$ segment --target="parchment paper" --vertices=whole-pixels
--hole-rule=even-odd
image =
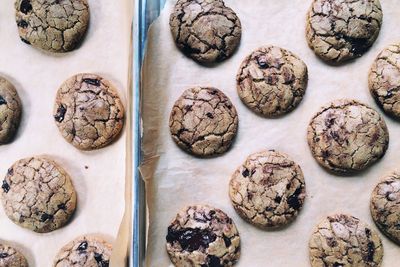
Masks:
[[[125,207],[124,191],[125,187],[125,158],[126,150],[125,130],[115,143],[103,149],[90,152],[79,151],[65,141],[59,132],[52,116],[54,102],[57,89],[64,80],[77,73],[84,72],[95,72],[107,78],[119,89],[119,94],[126,106],[126,95],[128,72],[130,29],[130,1],[89,0],[91,16],[88,33],[81,47],[76,51],[61,55],[52,55],[37,50],[23,43],[19,39],[14,13],[14,1],[0,1],[0,75],[5,76],[16,86],[22,101],[24,109],[22,123],[15,141],[8,145],[0,146],[0,177],[6,174],[8,168],[18,159],[31,156],[44,154],[52,157],[70,174],[78,196],[77,211],[69,224],[65,227],[47,234],[37,234],[16,225],[8,219],[1,207],[0,210],[0,242],[8,242],[18,247],[27,256],[30,266],[42,267],[51,266],[54,258],[60,248],[69,241],[82,234],[101,234],[111,243],[115,240]]]
[[[169,0],[159,19],[152,25],[149,35],[148,53],[144,70],[144,138],[143,148],[146,154],[143,171],[148,188],[149,225],[147,265],[152,267],[171,266],[165,247],[165,238],[168,225],[179,209],[188,204],[203,203],[220,208],[233,218],[241,235],[242,254],[237,266],[254,267],[309,266],[308,241],[314,227],[324,216],[337,212],[349,213],[367,222],[377,231],[369,212],[370,195],[376,183],[386,173],[400,167],[399,148],[400,123],[392,120],[384,115],[390,132],[390,145],[385,157],[370,169],[353,177],[341,177],[330,174],[323,170],[312,157],[306,141],[306,130],[310,119],[320,106],[337,98],[353,98],[368,104],[380,111],[370,95],[367,86],[367,76],[369,68],[378,52],[391,42],[400,41],[400,6],[397,0],[382,0],[384,20],[380,36],[370,51],[361,58],[339,67],[330,66],[320,61],[308,47],[305,38],[305,16],[312,1],[298,0],[225,0],[226,4],[236,11],[242,22],[243,34],[240,48],[232,58],[215,67],[202,67],[183,55],[174,45],[169,29],[168,21],[174,0]],[[263,149],[274,149],[287,153],[301,166],[305,176],[308,195],[303,209],[295,222],[285,229],[274,231],[262,231],[245,222],[235,213],[228,196],[228,185],[231,175],[247,156]],[[268,119],[257,116],[242,104],[236,92],[235,77],[241,62],[245,56],[258,47],[267,44],[272,44],[291,50],[305,61],[309,70],[309,85],[304,99],[295,111],[278,119]],[[214,86],[224,91],[231,99],[239,112],[239,133],[234,145],[227,154],[211,159],[198,159],[183,152],[174,143],[169,134],[168,119],[173,103],[185,89],[193,85]],[[398,266],[400,259],[400,248],[381,234],[384,246],[384,267]],[[158,161],[154,170],[148,167]]]

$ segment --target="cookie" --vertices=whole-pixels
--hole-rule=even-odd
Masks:
[[[309,252],[312,267],[375,267],[380,266],[383,258],[383,248],[381,240],[379,236],[375,231],[357,218],[346,214],[335,214],[326,218],[319,223],[313,233],[309,242]]]
[[[241,38],[241,23],[235,12],[230,8],[225,6],[223,0],[178,0],[170,17],[170,26],[171,32],[177,46],[189,57],[200,63],[207,64],[221,61],[231,56],[239,45]]]
[[[292,160],[285,154],[272,150],[266,150],[250,155],[246,160],[234,173],[230,181],[229,189],[229,193],[233,206],[240,216],[252,224],[261,228],[272,228],[286,225],[295,219],[302,207],[306,196],[305,183],[302,171],[299,165]]]
[[[108,267],[111,255],[112,250],[112,246],[105,241],[97,237],[93,236],[82,236],[73,240],[63,247],[61,249],[56,256],[53,266],[56,267],[68,267],[72,266],[87,267]]]
[[[350,174],[365,169],[383,157],[388,147],[389,141],[389,133],[385,122],[378,112],[364,104],[354,100],[343,99],[336,100],[321,108],[319,112],[313,117],[308,127],[308,143],[314,157],[320,165],[333,172],[344,174]]]
[[[169,122],[170,130],[173,140],[177,143],[179,147],[191,154],[201,157],[205,157],[223,153],[227,151],[231,145],[237,132],[238,124],[238,116],[235,108],[226,95],[216,88],[206,87],[195,87],[186,90],[175,103],[172,109]]]
[[[28,267],[28,263],[25,257],[18,251],[14,248],[4,244],[0,244],[0,266],[3,267]]]
[[[87,30],[89,23],[89,7],[86,0],[15,0],[16,20],[20,37],[23,42],[31,45],[36,48],[56,53],[72,51],[80,44]]]
[[[246,57],[240,67],[237,77],[237,91],[243,103],[247,105],[250,109],[259,114],[268,117],[280,115],[290,112],[300,103],[305,93],[307,85],[308,77],[307,67],[303,61],[295,55],[289,51],[275,46],[265,46],[256,50]]]
[[[233,221],[222,211],[206,205],[195,205],[186,207],[179,212],[168,228],[168,233],[166,237],[167,243],[166,248],[171,260],[176,267],[190,266],[197,267],[233,266],[240,256],[240,239],[238,231]]]
[[[376,224],[383,233],[400,246],[400,173],[394,173],[387,176],[380,182],[377,185],[373,191],[371,199],[370,209],[372,217]]]
[[[20,122],[22,110],[22,106],[21,101],[15,88],[11,83],[4,78],[0,77],[0,144],[5,144],[11,142],[14,138],[18,129]]]
[[[68,222],[76,207],[76,194],[69,176],[58,164],[51,160],[46,158],[37,156],[23,159],[16,162],[9,168],[5,178],[2,182],[1,198],[6,215],[15,223],[23,227],[39,233],[43,233],[50,232],[62,227]]]
[[[95,74],[77,74],[64,82],[61,86],[57,93],[54,109],[54,118],[60,132],[65,139],[77,148],[83,150],[92,150],[101,148],[106,146],[116,139],[123,127],[124,109],[115,87],[107,80]]]
[[[361,56],[373,45],[379,34],[383,17],[381,5],[379,0],[314,0],[308,13],[306,27],[306,37],[309,47],[314,50],[315,54],[325,61],[332,63],[341,63]]]

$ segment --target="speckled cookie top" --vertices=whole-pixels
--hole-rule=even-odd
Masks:
[[[384,155],[387,149],[389,141],[389,135],[387,127],[382,117],[373,109],[355,100],[342,99],[336,100],[321,108],[319,112],[313,117],[308,127],[308,142],[314,158],[324,167],[336,173],[350,173],[362,170],[373,164]]]
[[[309,244],[311,267],[376,267],[381,266],[383,255],[383,248],[381,240],[377,232],[355,217],[343,214],[336,214],[326,218],[319,223],[311,237]]]
[[[293,161],[285,154],[270,150],[266,150],[250,155],[246,160],[235,172],[232,176],[230,183],[229,192],[232,203],[236,211],[247,221],[261,228],[269,228],[282,226],[287,224],[293,220],[298,214],[303,205],[306,195],[304,178],[300,166]]]
[[[28,263],[25,257],[18,251],[14,248],[4,244],[0,244],[0,266],[3,267],[28,267]]]
[[[387,176],[380,182],[377,185],[373,191],[371,199],[371,204],[370,206],[371,214],[375,222],[382,232],[384,233],[397,244],[400,245],[400,174],[397,172]]]
[[[111,143],[119,134],[123,128],[124,108],[115,88],[109,81],[95,74],[77,74],[64,82],[57,93],[54,109],[54,119],[63,137],[69,142],[77,148],[83,150],[91,150],[101,148]]]
[[[6,214],[13,222],[25,228],[41,233],[53,231],[65,225],[70,218],[74,211],[76,206],[76,194],[69,176],[65,171],[52,160],[42,157],[30,157],[18,161],[11,166],[8,170],[5,178],[2,182],[1,189],[1,197],[3,206]]]
[[[203,63],[211,63],[221,61],[231,56],[236,49],[240,42],[241,36],[241,24],[239,19],[233,10],[226,6],[222,0],[178,0],[170,17],[170,26],[173,37],[178,47],[187,55],[198,62]]]
[[[21,114],[22,110],[22,106],[21,101],[15,88],[9,81],[2,77],[0,77],[0,144],[9,143],[14,137],[16,133],[20,123]]]
[[[89,7],[86,0],[15,0],[16,16],[16,20],[20,37],[22,41],[37,48],[53,52],[67,52],[73,50],[79,45],[85,34],[89,23]]]
[[[169,122],[171,134],[174,140],[181,148],[194,155],[202,157],[210,156],[223,153],[230,147],[237,132],[238,124],[238,116],[235,108],[226,95],[216,88],[204,87],[195,87],[186,90],[182,95],[175,103],[172,109]]]
[[[372,45],[379,35],[383,16],[381,6],[379,0],[314,0],[308,13],[306,30],[307,40],[309,45],[319,57],[326,61],[334,63],[338,63],[358,57],[364,54]]]
[[[240,238],[236,227],[231,218],[227,216],[224,212],[206,205],[196,205],[186,207],[179,212],[168,228],[167,241],[167,251],[171,260],[176,267],[191,266],[196,267],[231,266],[237,261],[240,255]]]

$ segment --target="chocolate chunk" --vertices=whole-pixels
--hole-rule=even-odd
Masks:
[[[8,175],[12,176],[14,173],[14,172],[13,168],[9,168],[7,172],[8,174]]]
[[[374,260],[375,248],[374,243],[370,241],[367,246],[368,247],[368,251],[367,260],[371,262]]]
[[[3,180],[2,187],[3,191],[6,193],[8,193],[10,189],[10,187],[6,180]]]
[[[268,65],[266,56],[260,56],[257,58],[257,62],[260,68],[263,69],[269,68],[268,67]]]
[[[242,174],[244,177],[248,177],[249,175],[250,174],[248,169],[245,169],[242,173]]]
[[[56,115],[54,115],[55,120],[60,123],[61,122],[64,120],[64,116],[65,116],[67,110],[65,106],[62,103],[57,109]]]
[[[6,100],[1,96],[0,97],[0,105],[2,105],[7,104]]]
[[[85,241],[83,242],[78,246],[77,250],[80,251],[85,251],[88,247],[88,243]]]
[[[347,41],[349,41],[350,42],[352,47],[351,47],[350,51],[357,56],[360,56],[364,54],[369,48],[368,42],[367,39],[356,38],[352,38],[346,37]]]
[[[63,203],[62,203],[57,206],[57,207],[62,210],[66,210],[66,205]]]
[[[101,254],[97,253],[95,253],[94,256],[95,259],[98,264],[99,267],[108,267],[109,265],[109,261],[103,260],[103,258]]]
[[[20,37],[21,41],[29,45],[31,45],[31,43],[27,40],[21,37],[21,39]]]
[[[276,196],[274,200],[276,203],[280,203],[282,199],[280,196]]]
[[[220,261],[220,258],[217,257],[213,255],[209,255],[207,258],[208,262],[208,266],[211,267],[223,267],[223,266]]]
[[[227,248],[231,245],[231,241],[230,238],[229,238],[225,236],[223,236],[224,241],[225,245]]]
[[[208,112],[206,114],[207,117],[213,119],[214,117],[212,113]]]
[[[343,265],[337,262],[336,261],[333,265],[333,267],[343,267]]]
[[[194,228],[194,229],[190,228],[182,229],[174,229],[170,226],[168,229],[168,233],[166,238],[167,242],[172,243],[176,241],[181,245],[182,249],[191,252],[200,248],[208,248],[209,244],[215,241],[216,235],[212,232],[210,230]]]
[[[44,213],[43,213],[41,217],[41,221],[44,222],[48,220],[52,220],[54,216],[50,214]]]
[[[87,78],[83,79],[83,82],[88,83],[86,84],[90,84],[96,86],[100,86],[100,84],[101,84],[99,79],[94,79]]]
[[[288,198],[287,202],[292,209],[298,210],[301,206],[302,205],[299,200],[299,195],[301,194],[302,190],[301,186],[300,188],[299,186],[294,193],[290,196]]]
[[[22,0],[20,6],[20,11],[25,14],[26,14],[32,10],[32,6],[30,2],[30,0]]]
[[[10,255],[7,253],[0,253],[0,259],[2,259],[7,257]]]
[[[27,22],[24,20],[19,20],[21,21],[18,21],[17,25],[19,26],[17,27],[26,28],[29,26]]]

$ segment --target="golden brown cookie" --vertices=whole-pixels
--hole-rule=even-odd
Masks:
[[[11,142],[15,136],[19,126],[21,117],[22,109],[22,104],[18,94],[14,86],[8,81],[4,78],[0,76],[0,144],[5,144]]]
[[[24,255],[14,248],[4,244],[0,244],[0,266],[3,267],[28,267],[28,263],[26,257],[25,259]]]

